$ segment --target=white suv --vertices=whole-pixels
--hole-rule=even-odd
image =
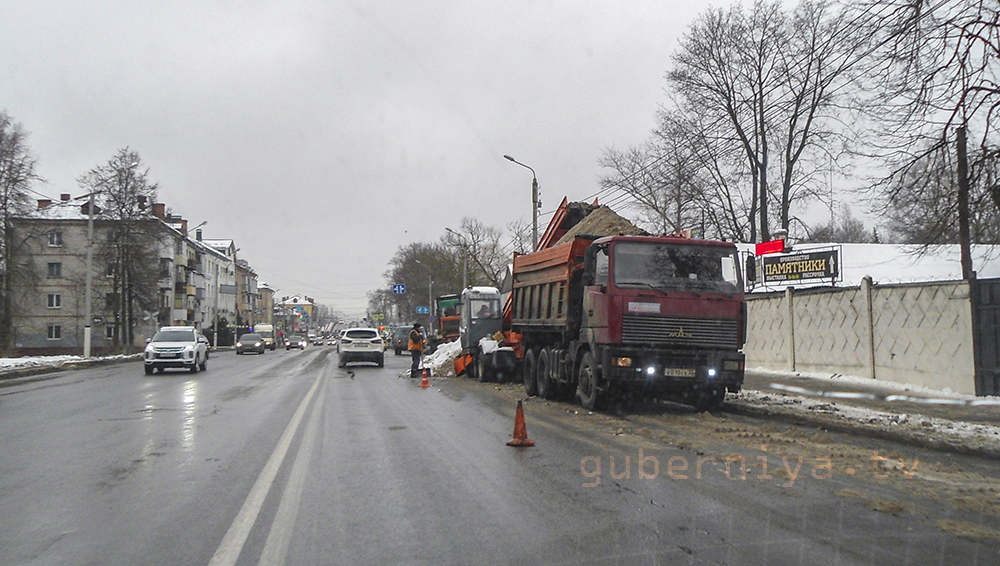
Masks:
[[[160,329],[152,339],[148,341],[144,354],[144,370],[147,375],[152,374],[154,369],[161,373],[164,368],[174,368],[187,369],[192,373],[196,373],[200,370],[205,370],[207,365],[207,348],[205,342],[200,341],[198,332],[194,327],[186,326],[167,326]]]
[[[377,329],[371,328],[352,328],[343,333],[338,346],[339,358],[339,367],[345,367],[347,363],[355,361],[375,362],[379,367],[384,367],[384,343]]]

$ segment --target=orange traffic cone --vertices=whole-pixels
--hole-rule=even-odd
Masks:
[[[427,388],[431,385],[429,385],[428,376],[428,372],[427,368],[424,368],[423,371],[422,376],[422,380],[420,386],[422,388]]]
[[[524,420],[522,402],[519,400],[517,405],[515,423],[513,437],[507,444],[509,446],[522,446],[527,447],[534,446],[534,441],[527,438],[525,421]]]

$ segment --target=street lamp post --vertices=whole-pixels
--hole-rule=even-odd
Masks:
[[[528,169],[532,172],[533,177],[532,182],[532,225],[533,247],[533,251],[537,249],[538,243],[538,232],[537,228],[538,218],[538,209],[540,205],[538,197],[538,186],[535,171],[529,166],[520,162],[519,162],[509,155],[503,155],[504,158],[512,162]]]
[[[458,237],[462,240],[463,244],[463,283],[462,287],[464,290],[467,286],[467,265],[469,252],[468,249],[468,244],[464,236],[456,232],[451,229],[446,227],[446,231]]]

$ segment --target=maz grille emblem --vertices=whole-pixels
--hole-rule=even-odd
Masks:
[[[678,331],[673,333],[669,333],[667,336],[670,338],[693,338],[694,336],[685,332],[683,327],[679,327]]]

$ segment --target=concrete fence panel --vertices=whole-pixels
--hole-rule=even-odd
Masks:
[[[896,285],[873,288],[872,300],[876,379],[919,385],[941,389],[948,388],[958,393],[975,394],[975,376],[972,317],[968,282],[956,282]]]
[[[968,283],[961,281],[875,286],[867,279],[858,287],[797,290],[748,296],[748,339],[745,349],[748,367],[860,376],[954,391],[960,393],[975,394],[972,310]]]

